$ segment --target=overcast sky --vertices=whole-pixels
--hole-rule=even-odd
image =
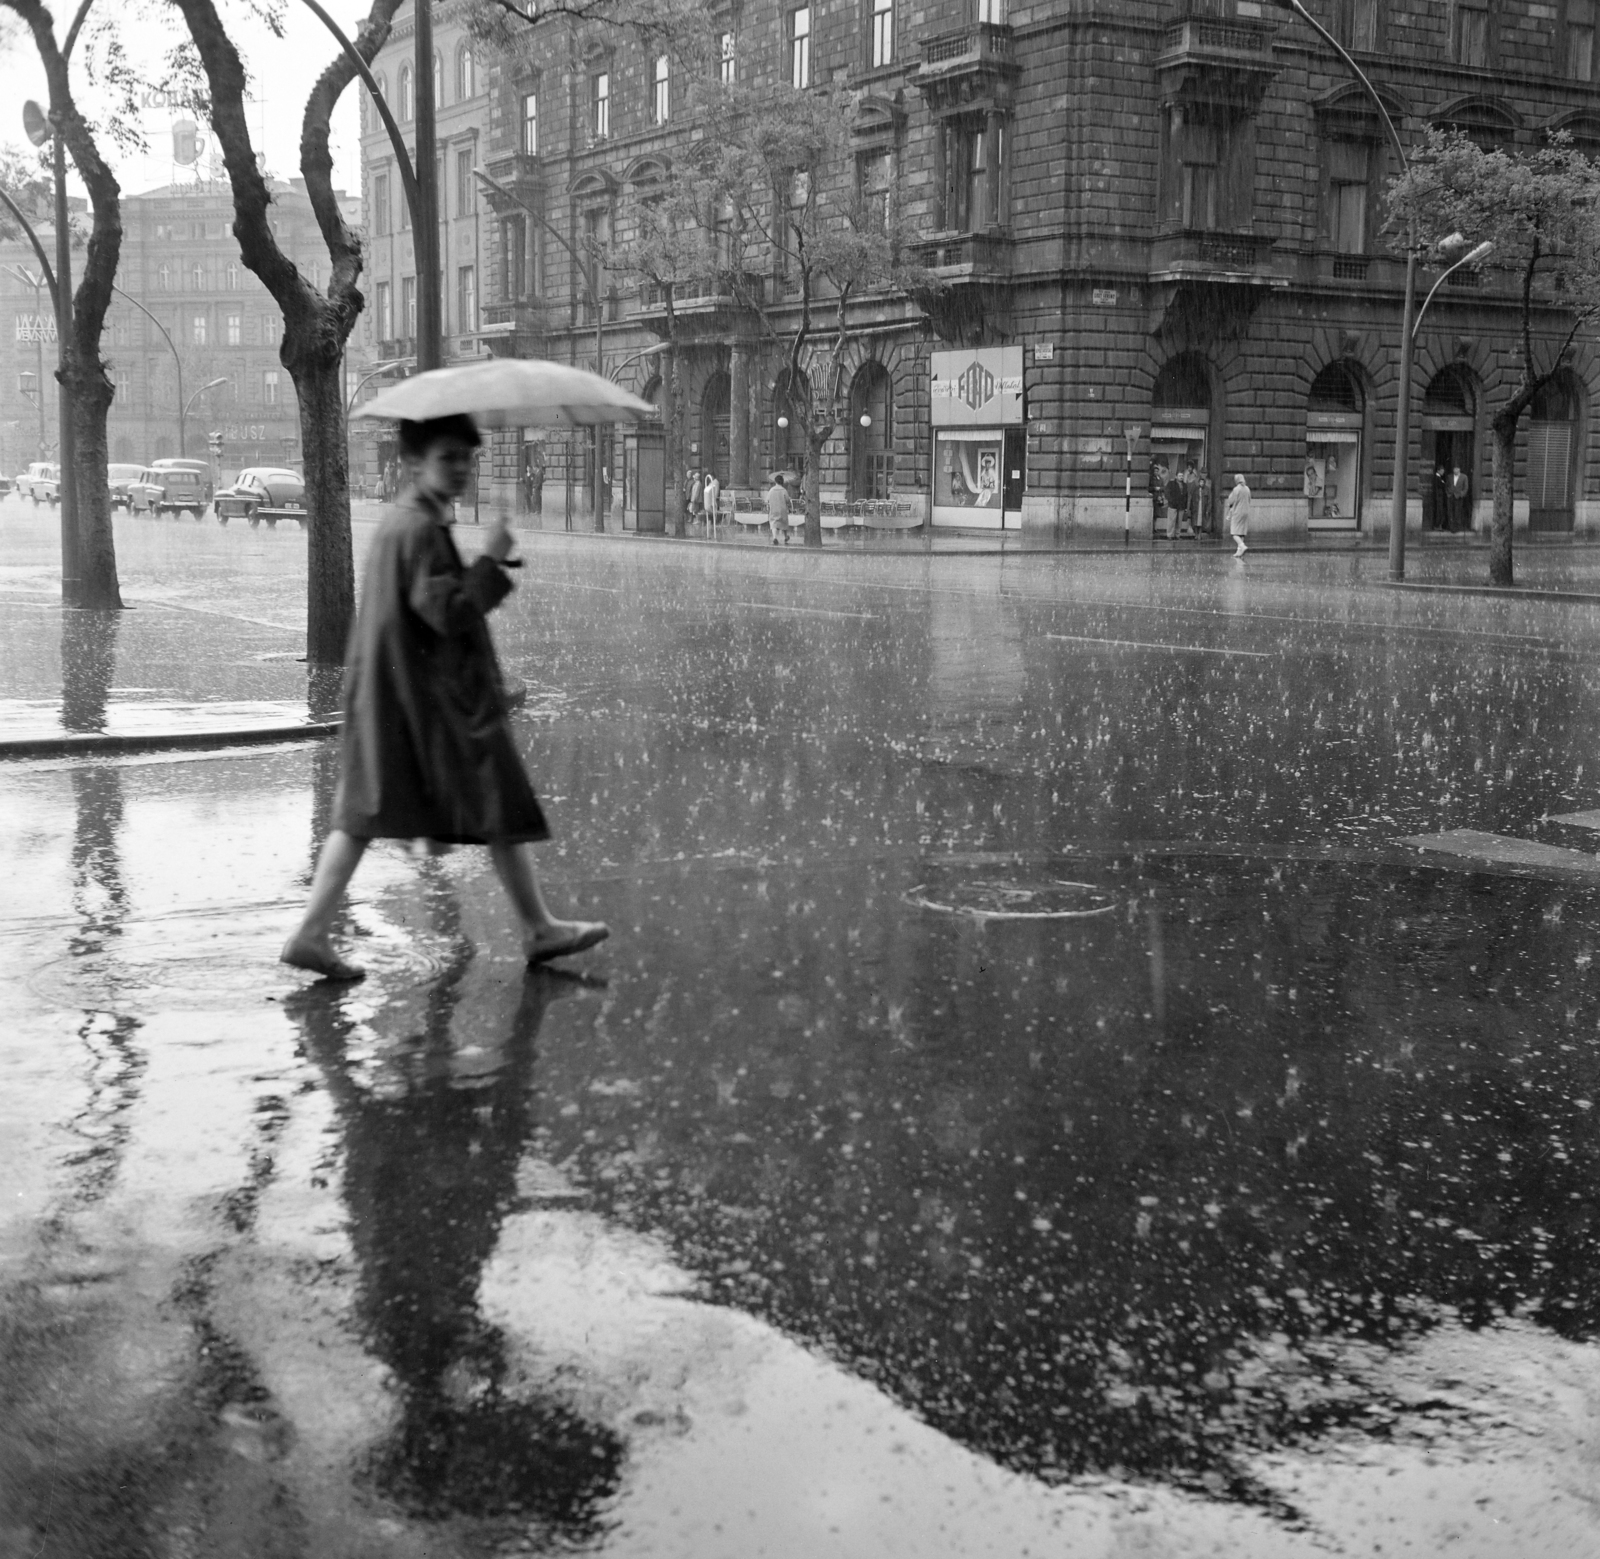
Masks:
[[[222,0],[221,8],[254,80],[257,99],[250,107],[251,136],[258,151],[265,150],[269,171],[281,177],[297,175],[299,126],[309,88],[339,47],[319,20],[295,0],[287,0],[284,37],[278,40],[240,4]],[[30,37],[21,30],[0,34],[0,146],[21,150],[28,145],[20,121],[25,99],[47,100],[46,82]],[[134,194],[171,182],[174,172],[171,151],[171,126],[182,114],[159,105],[144,110],[141,126],[150,148],[143,154],[122,152],[104,136],[100,148],[114,167],[125,194]],[[358,88],[344,92],[332,125],[335,183],[353,193],[359,193]],[[176,34],[152,23],[127,23],[126,48],[155,81],[164,52],[176,41]],[[348,33],[352,33],[367,8],[355,0],[323,0],[324,6]],[[103,109],[75,56],[72,82],[81,106],[91,113]],[[72,7],[64,0],[53,9],[70,18]],[[176,9],[164,13],[177,22]]]

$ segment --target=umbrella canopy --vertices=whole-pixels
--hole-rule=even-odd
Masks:
[[[421,420],[466,413],[482,427],[561,426],[640,421],[656,416],[655,407],[605,378],[583,369],[540,359],[495,358],[421,373],[405,380],[365,403],[352,414],[354,418]]]

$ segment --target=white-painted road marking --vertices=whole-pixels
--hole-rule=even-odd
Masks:
[[[1053,640],[1120,647],[1147,648],[1183,653],[1199,653],[1226,656],[1257,658],[1272,658],[1270,652],[1264,652],[1149,641],[1141,641],[1055,633],[1049,633],[1043,636]]]

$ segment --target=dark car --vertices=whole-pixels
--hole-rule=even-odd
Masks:
[[[107,468],[110,506],[113,511],[119,506],[132,509],[130,490],[131,484],[139,479],[144,468],[136,464],[110,463]]]
[[[272,528],[279,519],[294,519],[303,527],[306,522],[304,503],[304,480],[300,473],[284,468],[246,468],[232,485],[218,491],[213,503],[219,523],[226,524],[233,518],[244,518],[254,527],[264,521]]]
[[[163,465],[144,468],[137,479],[128,484],[130,512],[158,515],[192,512],[197,520],[203,514],[207,500],[207,485],[198,471]]]

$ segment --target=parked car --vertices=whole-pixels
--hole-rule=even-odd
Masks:
[[[17,478],[17,488],[19,495],[29,497],[35,505],[44,502],[54,503],[58,500],[59,488],[59,464],[52,462],[37,461],[30,464],[25,472]]]
[[[14,489],[15,484],[12,478],[0,475],[0,497],[8,496]]]
[[[254,527],[264,521],[273,528],[279,519],[293,518],[303,527],[306,523],[304,504],[304,480],[300,473],[284,468],[248,468],[241,472],[234,484],[217,492],[213,505],[219,522],[225,525],[232,518],[244,518]]]
[[[119,505],[131,511],[132,505],[129,489],[132,483],[140,478],[144,468],[136,464],[110,463],[107,468],[110,503],[113,513]]]
[[[176,514],[190,510],[198,520],[204,512],[207,502],[206,486],[199,471],[164,465],[147,467],[128,486],[130,512],[134,514]]]
[[[211,467],[208,461],[184,458],[161,458],[150,463],[153,470],[185,470],[194,472],[199,476],[203,491],[205,504],[210,504],[213,497],[214,486]]]

